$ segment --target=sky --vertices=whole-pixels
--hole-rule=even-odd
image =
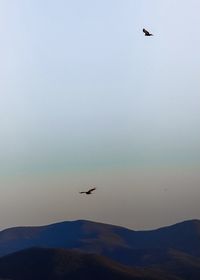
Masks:
[[[199,13],[200,5],[199,0],[103,0],[99,1],[89,0],[28,0],[0,0],[0,138],[0,229],[20,225],[41,225],[66,220],[84,219],[120,225],[134,229],[151,229],[189,219],[200,219],[200,115],[199,111],[200,105],[200,39],[198,28],[200,21]],[[79,195],[79,191],[95,185],[97,189],[93,195],[87,197]],[[147,28],[154,36],[146,38],[141,30]]]

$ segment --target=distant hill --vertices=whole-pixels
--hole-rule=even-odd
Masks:
[[[115,280],[167,280],[167,278],[161,278],[157,276],[154,276],[152,271],[147,272],[143,269],[132,269],[113,262],[106,258],[97,255],[81,253],[76,251],[72,251],[61,249],[52,249],[32,248],[0,258],[0,277],[15,280],[33,280],[37,279],[54,280],[62,280],[66,279],[75,280],[85,279],[90,280],[100,280],[104,279]]]
[[[21,280],[33,280],[37,279],[54,280],[80,280],[84,279],[91,280],[95,279],[98,280],[106,279],[113,280],[195,280],[200,279],[200,261],[183,253],[171,250],[168,254],[167,258],[161,260],[158,265],[142,268],[141,267],[133,268],[125,266],[101,256],[93,254],[89,254],[74,250],[42,248],[32,248],[14,253],[0,258],[0,279]]]
[[[200,257],[200,220],[195,220],[187,221],[170,226],[148,231],[135,231],[121,227],[105,224],[81,220],[76,221],[58,223],[46,226],[36,227],[19,227],[7,229],[0,232],[0,256],[1,256],[28,248],[34,247],[78,249],[85,252],[94,253],[106,256],[127,265],[144,265],[153,264],[153,260],[156,256],[164,254],[167,250],[172,249],[183,252],[195,257]],[[145,255],[151,255],[148,262]]]
[[[7,229],[0,232],[0,273],[0,279],[25,279],[29,280],[34,279],[68,279],[72,280],[81,279],[111,279],[166,280],[195,280],[200,279],[200,220],[195,220],[187,221],[170,226],[150,231],[134,231],[121,227],[105,224],[80,220],[78,221],[57,223],[52,225],[37,227],[19,227]]]

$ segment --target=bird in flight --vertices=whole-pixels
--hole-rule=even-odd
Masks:
[[[96,190],[96,187],[94,187],[92,188],[87,191],[82,191],[78,193],[82,194],[86,194],[88,195],[92,194],[93,191]]]
[[[154,35],[150,33],[150,32],[143,28],[143,33],[144,31],[145,36],[152,36]]]

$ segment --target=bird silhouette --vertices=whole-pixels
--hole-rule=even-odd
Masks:
[[[96,190],[96,187],[94,187],[92,188],[87,191],[82,191],[78,193],[82,194],[86,194],[88,195],[92,194],[93,191]]]
[[[150,33],[150,32],[143,28],[143,33],[144,31],[145,36],[152,36],[154,35]]]

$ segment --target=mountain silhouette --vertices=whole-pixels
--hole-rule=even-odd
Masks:
[[[78,280],[82,279],[93,280],[93,279],[100,280],[102,279],[117,280],[196,280],[200,278],[200,260],[183,253],[172,250],[168,252],[164,259],[159,261],[159,265],[155,265],[147,267],[130,267],[122,265],[99,255],[84,253],[77,250],[42,248],[30,248],[0,258],[0,279],[21,280],[45,279],[48,280]]]
[[[77,221],[57,223],[46,226],[34,227],[17,227],[4,230],[0,232],[0,279],[70,279],[74,280],[83,278],[86,279],[94,279],[120,279],[179,280],[195,280],[200,279],[200,220],[195,220],[185,221],[174,225],[153,230],[139,231],[135,231],[121,227],[88,221],[80,220]]]
[[[114,280],[160,280],[161,278],[153,275],[155,274],[151,271],[145,271],[145,269],[138,268],[132,269],[114,262],[104,257],[92,254],[81,253],[81,252],[63,249],[31,248],[0,258],[0,277],[16,280],[31,280],[35,279],[58,280],[68,279],[73,280],[85,279],[90,280],[96,279],[97,280],[105,279]],[[164,280],[167,278],[162,278]]]
[[[183,222],[170,226],[148,231],[135,231],[121,227],[88,221],[79,220],[77,221],[56,223],[47,226],[33,227],[19,227],[7,229],[0,232],[0,256],[1,256],[28,248],[33,247],[59,248],[74,249],[78,249],[90,253],[94,253],[106,256],[112,259],[128,265],[133,264],[140,265],[138,262],[139,255],[142,255],[149,250],[153,254],[161,254],[167,250],[172,249],[186,253],[195,257],[200,257],[200,220],[192,220]]]

